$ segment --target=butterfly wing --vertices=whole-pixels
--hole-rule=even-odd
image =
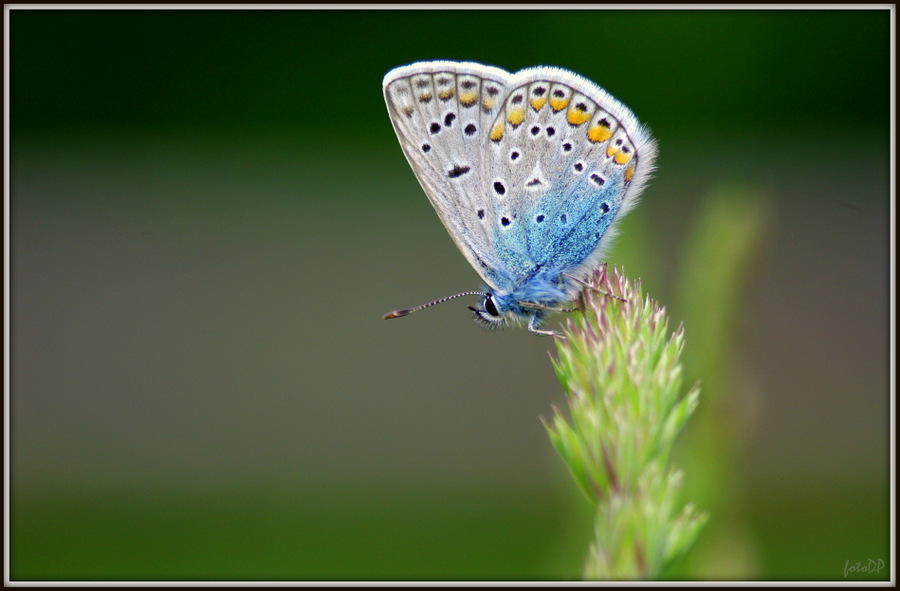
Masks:
[[[567,70],[550,67],[529,68],[514,74],[476,63],[436,61],[415,63],[392,70],[385,76],[383,87],[390,118],[408,162],[455,243],[473,267],[494,290],[512,297],[537,302],[557,299],[560,272],[576,272],[594,264],[613,235],[613,223],[633,207],[652,170],[656,153],[655,142],[627,107],[592,82]]]
[[[574,271],[594,264],[613,235],[612,224],[633,207],[652,170],[656,153],[655,142],[629,109],[598,86],[578,75],[558,68],[540,67],[520,71],[510,78],[507,98],[489,133],[490,156],[488,188],[493,198],[495,224],[493,242],[500,263],[511,275],[527,282],[535,276],[537,282],[557,278],[561,271]]]
[[[487,132],[501,111],[510,75],[503,70],[474,63],[436,61],[415,63],[392,70],[384,77],[383,90],[391,121],[405,155],[417,178],[454,242],[473,267],[490,286],[495,288],[508,280],[494,243],[495,218],[486,188],[490,178],[490,153],[487,147]]]

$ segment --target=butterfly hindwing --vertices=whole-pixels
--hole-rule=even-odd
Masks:
[[[544,67],[521,71],[510,82],[510,90],[502,113],[492,128],[491,145],[493,181],[503,187],[504,195],[495,195],[496,216],[501,223],[495,235],[496,248],[504,265],[516,276],[526,276],[540,266],[563,270],[580,266],[594,259],[613,222],[632,206],[637,186],[651,169],[655,146],[627,108],[589,81],[564,70]]]

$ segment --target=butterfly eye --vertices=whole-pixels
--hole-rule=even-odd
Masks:
[[[500,314],[493,301],[492,296],[489,294],[485,296],[484,303],[484,311],[488,314],[495,317],[499,317]]]

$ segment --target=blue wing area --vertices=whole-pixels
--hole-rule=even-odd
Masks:
[[[580,265],[590,256],[613,221],[617,213],[620,189],[618,183],[608,183],[603,187],[592,191],[586,188],[586,192],[559,199],[563,204],[554,208],[549,218],[542,212],[549,207],[541,207],[540,201],[536,204],[529,216],[528,246],[533,261],[545,267],[563,270]],[[541,215],[545,216],[540,223]]]
[[[620,178],[608,179],[600,187],[592,186],[590,180],[568,187],[565,193],[552,191],[543,195],[525,209],[516,213],[508,228],[499,227],[495,232],[494,240],[498,256],[503,263],[505,280],[501,279],[498,286],[509,291],[516,291],[525,283],[549,281],[555,283],[559,273],[583,263],[595,250],[617,215],[625,180]]]

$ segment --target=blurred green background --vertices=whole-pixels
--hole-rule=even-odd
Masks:
[[[675,459],[686,471],[686,496],[711,514],[694,553],[670,572],[672,578],[885,580],[890,576],[889,403],[890,11],[772,11],[8,10],[9,49],[11,263],[10,576],[13,580],[236,580],[578,579],[591,534],[591,511],[550,446],[540,420],[564,400],[547,357],[554,344],[520,329],[486,333],[471,321],[463,299],[401,321],[383,322],[382,313],[479,286],[479,279],[452,244],[402,156],[384,107],[380,79],[394,66],[427,59],[475,60],[513,70],[543,63],[585,74],[631,107],[660,142],[659,170],[608,256],[685,323],[686,384],[702,383],[701,406]],[[848,564],[883,559],[876,573],[846,573]]]

